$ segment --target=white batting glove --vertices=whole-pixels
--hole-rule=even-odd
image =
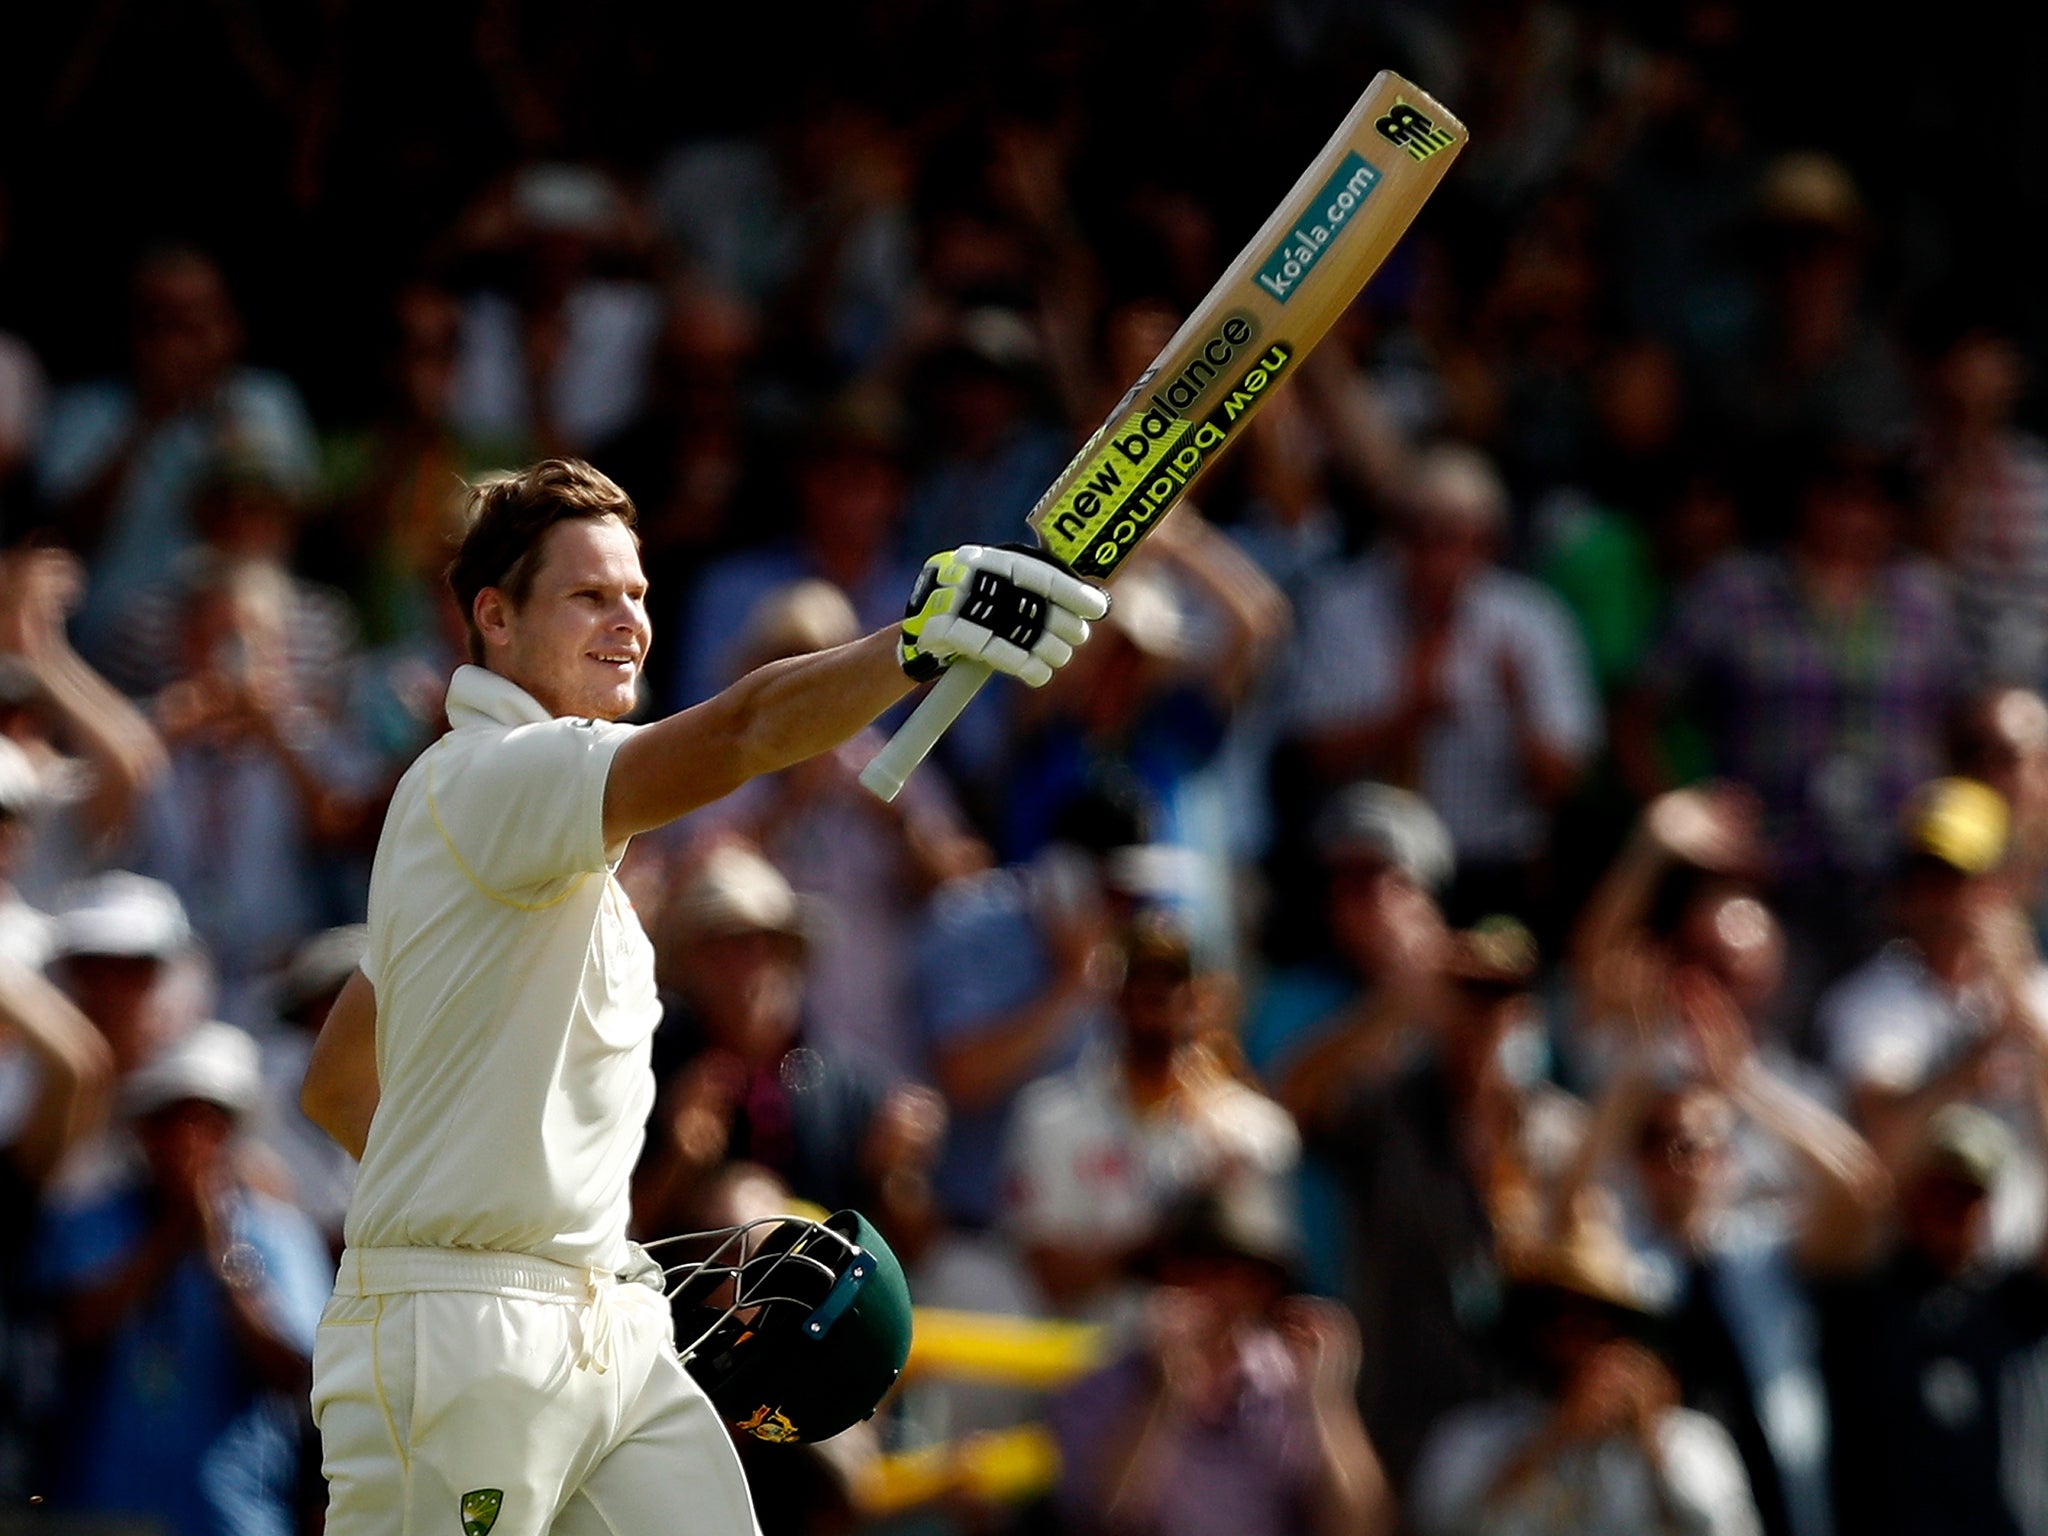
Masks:
[[[1071,574],[1042,553],[1022,546],[989,547],[969,544],[934,556],[924,565],[907,606],[897,654],[905,672],[916,681],[928,681],[959,657],[977,661],[1035,687],[1043,686],[1089,636],[1091,623],[1109,611],[1108,594]]]

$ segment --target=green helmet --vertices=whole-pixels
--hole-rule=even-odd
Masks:
[[[828,1439],[871,1415],[901,1374],[913,1334],[908,1286],[895,1255],[869,1222],[856,1211],[842,1210],[822,1222],[786,1216],[717,1234],[722,1240],[707,1260],[692,1266],[675,1297],[683,1361],[728,1423],[760,1439],[781,1444]],[[735,1282],[728,1305],[707,1304],[726,1281]]]

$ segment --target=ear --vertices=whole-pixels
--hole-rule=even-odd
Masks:
[[[511,624],[516,611],[513,602],[503,590],[495,587],[485,587],[479,591],[473,603],[472,616],[476,629],[487,649],[509,646]]]

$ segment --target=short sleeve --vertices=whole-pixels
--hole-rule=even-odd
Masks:
[[[556,719],[516,727],[477,750],[430,754],[423,767],[428,808],[438,832],[470,878],[496,896],[517,896],[568,878],[605,871],[611,858],[603,836],[604,793],[614,755],[637,727],[590,720]]]

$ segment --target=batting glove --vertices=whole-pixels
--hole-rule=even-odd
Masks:
[[[1089,636],[1091,623],[1108,612],[1108,594],[1069,573],[1043,553],[1025,546],[988,547],[969,544],[934,556],[923,567],[908,604],[897,651],[905,674],[919,682],[934,678],[955,659],[966,657],[1040,688]]]

